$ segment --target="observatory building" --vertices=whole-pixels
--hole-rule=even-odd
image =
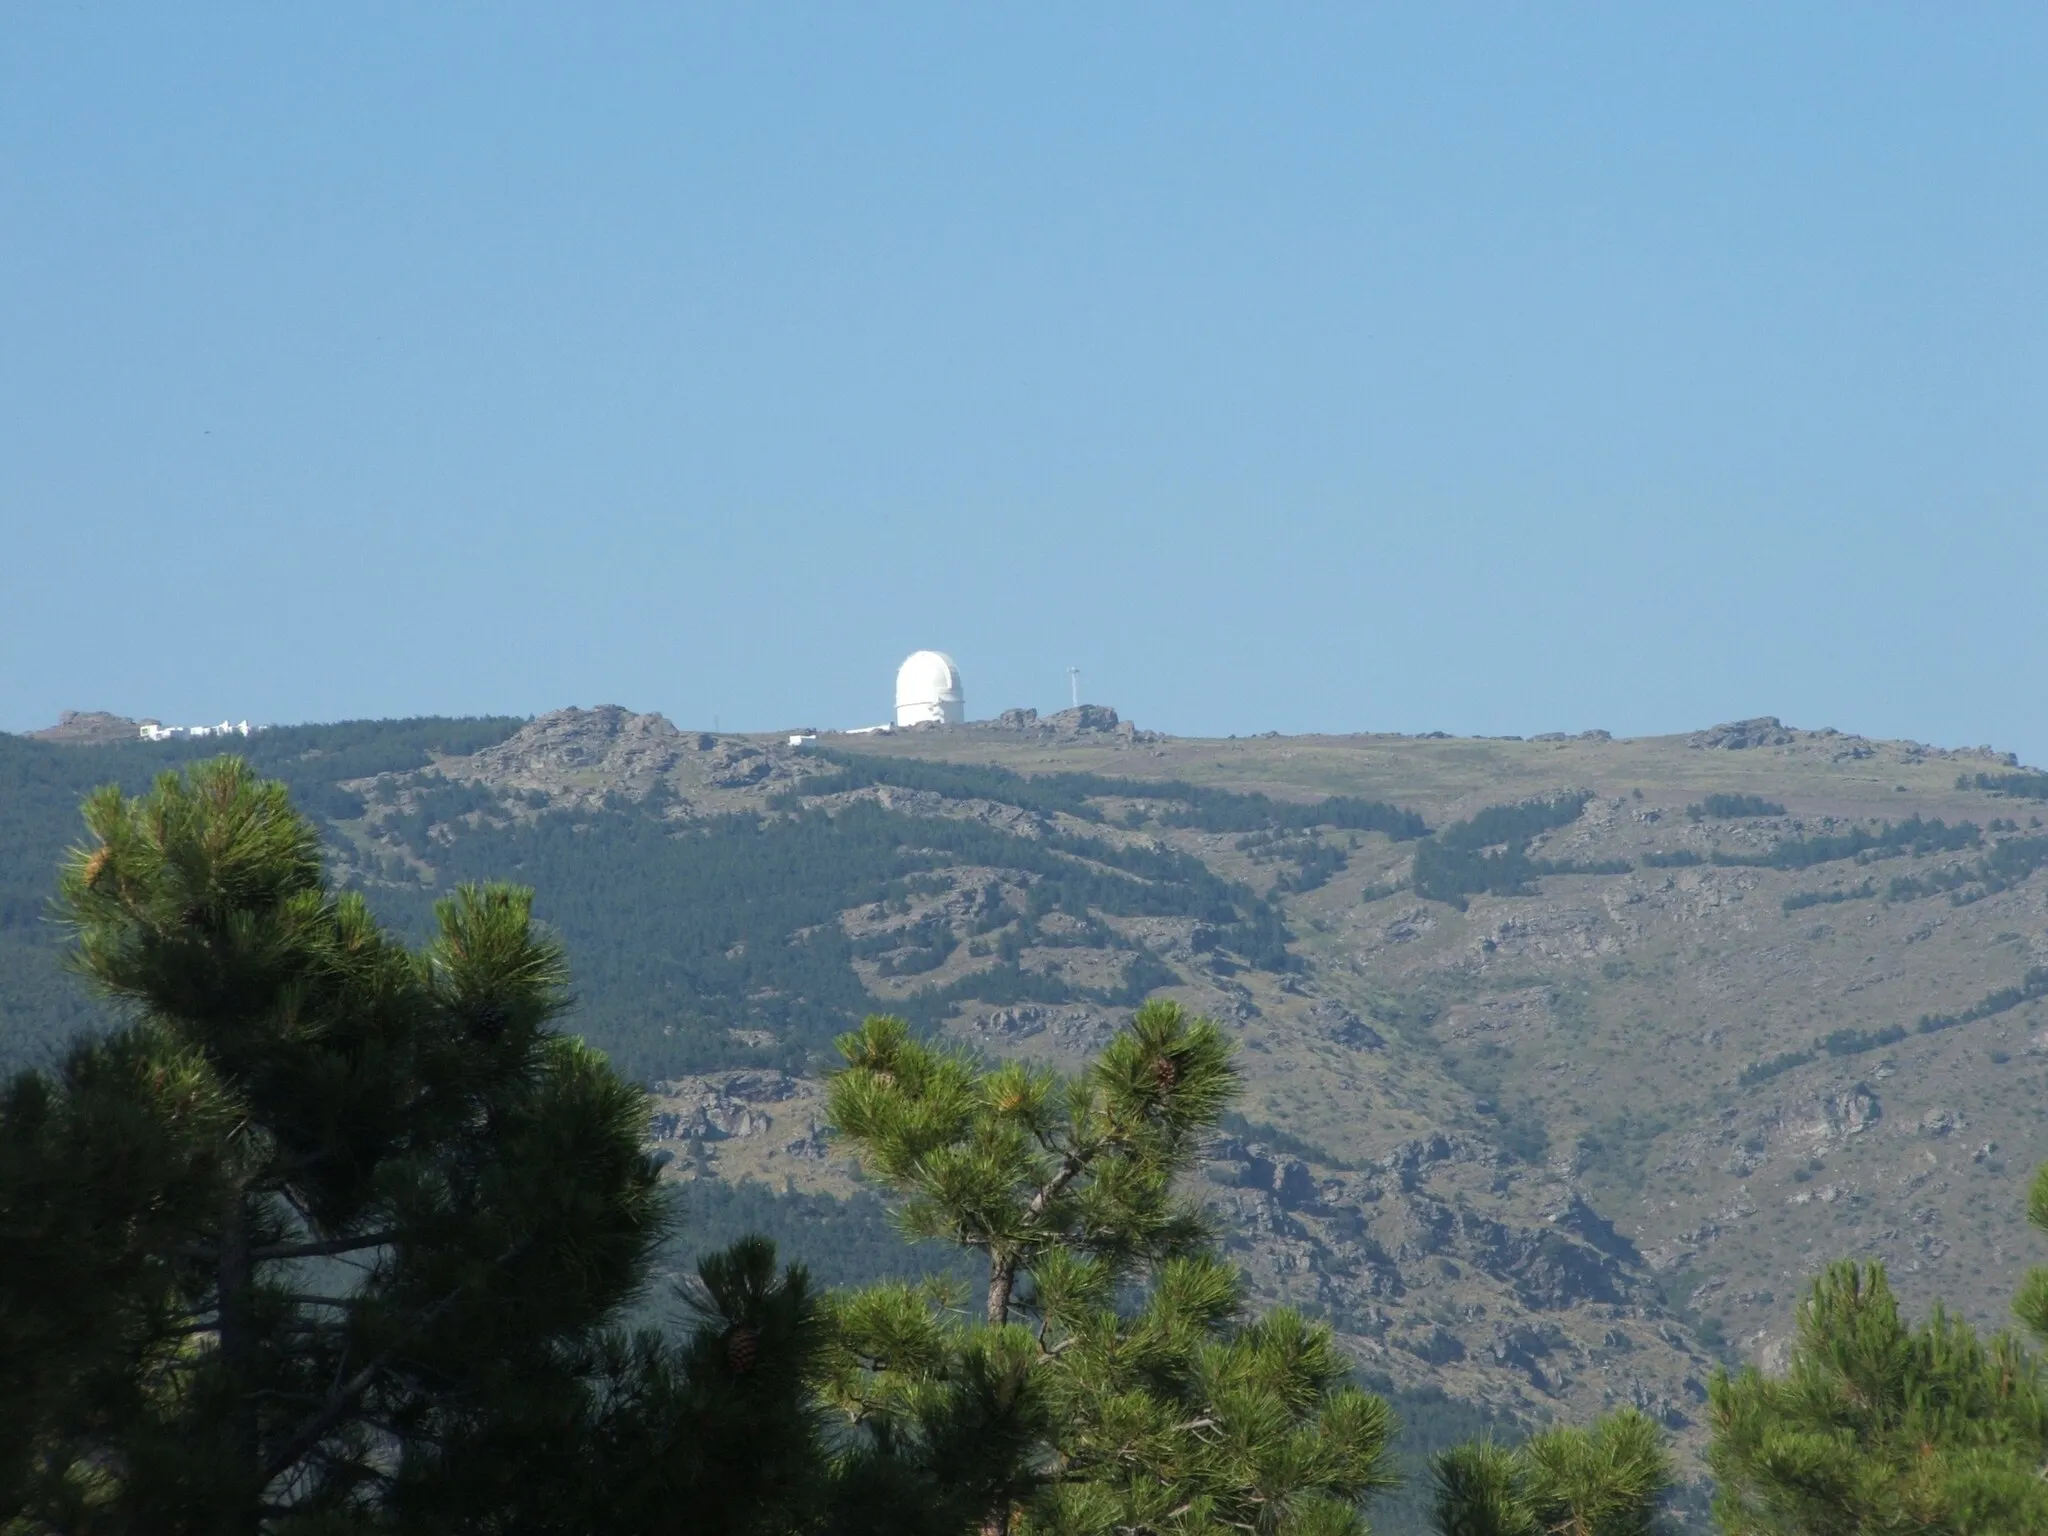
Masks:
[[[926,723],[951,725],[964,723],[964,694],[959,669],[950,656],[932,650],[920,650],[908,657],[899,668],[896,683],[895,725],[903,727]]]

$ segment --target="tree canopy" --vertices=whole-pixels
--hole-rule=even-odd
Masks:
[[[1710,1386],[1711,1466],[1721,1488],[1715,1512],[1729,1536],[1850,1536],[1901,1530],[1940,1536],[2011,1536],[2048,1530],[2048,1379],[2039,1356],[2012,1332],[1985,1338],[1940,1308],[1918,1328],[1903,1319],[1882,1265],[1843,1262],[1819,1275],[1799,1311],[1795,1345],[1785,1374],[1771,1378],[1752,1368],[1718,1376]],[[2015,1302],[2015,1313],[2036,1339],[2048,1339],[2048,1266],[2030,1270]],[[2028,1212],[2033,1226],[2048,1232],[2048,1166],[2034,1180]]]
[[[719,1529],[748,1529],[798,1495],[813,1453],[803,1377],[816,1311],[801,1271],[778,1272],[764,1245],[743,1245],[704,1266],[697,1327],[683,1337],[620,1334],[613,1320],[642,1285],[668,1216],[646,1148],[644,1097],[554,1023],[567,1003],[562,952],[532,926],[528,891],[468,886],[438,906],[438,935],[414,950],[381,931],[360,898],[327,887],[316,832],[277,784],[226,758],[163,776],[140,798],[107,788],[86,802],[87,841],[68,857],[59,885],[77,966],[128,1020],[123,1028],[73,1048],[55,1072],[18,1074],[0,1097],[0,1371],[10,1406],[0,1425],[0,1509],[22,1511],[16,1529],[244,1532],[343,1529],[521,1530],[653,1529],[661,1502],[686,1497]]]
[[[1173,1189],[1230,1101],[1236,1082],[1223,1032],[1166,1001],[1148,1002],[1086,1071],[1071,1077],[1013,1063],[992,1065],[915,1040],[901,1021],[877,1016],[839,1043],[846,1065],[831,1083],[833,1123],[899,1197],[906,1231],[970,1248],[987,1257],[987,1285],[978,1316],[958,1310],[941,1287],[890,1284],[835,1298],[827,1397],[879,1465],[907,1444],[931,1448],[932,1426],[958,1422],[963,1400],[1004,1429],[995,1447],[979,1446],[980,1528],[1026,1536],[1251,1532],[1306,1536],[1362,1531],[1361,1501],[1389,1481],[1383,1462],[1394,1421],[1384,1402],[1345,1384],[1351,1367],[1326,1329],[1285,1310],[1247,1321],[1240,1277],[1212,1253],[1201,1212]]]

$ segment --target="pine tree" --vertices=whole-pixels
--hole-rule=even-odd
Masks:
[[[1917,1330],[1904,1323],[1881,1264],[1838,1263],[1819,1276],[1799,1311],[1796,1343],[1786,1375],[1771,1379],[1751,1367],[1732,1377],[1723,1372],[1710,1384],[1711,1466],[1720,1487],[1716,1514],[1730,1536],[1842,1536],[1909,1531],[1934,1536],[2010,1536],[2048,1531],[2048,1396],[2040,1363],[2010,1334],[1981,1340],[1969,1326],[1939,1309]],[[2020,1311],[2038,1329],[2034,1298],[2048,1294],[2048,1277],[2037,1269],[2022,1292]],[[2048,1226],[2048,1172],[2034,1190],[2035,1222]]]
[[[872,1170],[901,1193],[904,1230],[981,1251],[989,1273],[978,1316],[958,1312],[939,1288],[893,1284],[839,1298],[832,1309],[827,1397],[859,1438],[850,1476],[879,1478],[904,1461],[932,1470],[987,1532],[1033,1536],[1244,1531],[1302,1536],[1361,1531],[1360,1501],[1387,1481],[1382,1458],[1394,1424],[1385,1403],[1342,1384],[1351,1369],[1327,1331],[1285,1311],[1246,1323],[1240,1278],[1213,1255],[1202,1211],[1175,1190],[1235,1091],[1235,1076],[1223,1032],[1166,1001],[1145,1004],[1093,1065],[1073,1078],[1014,1063],[991,1066],[913,1039],[902,1021],[875,1017],[839,1043],[847,1066],[831,1080],[831,1118]]]
[[[1443,1536],[1645,1536],[1656,1529],[1658,1503],[1671,1482],[1670,1463],[1658,1425],[1638,1412],[1624,1409],[1584,1427],[1564,1427],[1539,1433],[1513,1448],[1489,1442],[1467,1443],[1434,1458],[1434,1527]]]
[[[59,908],[76,932],[76,965],[127,1017],[122,1028],[73,1049],[56,1071],[17,1076],[0,1100],[0,1511],[21,1511],[6,1531],[205,1532],[661,1530],[684,1509],[702,1530],[766,1530],[816,1501],[816,1445],[803,1374],[815,1343],[816,1309],[800,1270],[779,1275],[764,1245],[745,1245],[704,1268],[698,1326],[683,1338],[620,1335],[609,1324],[642,1285],[669,1218],[644,1146],[645,1099],[554,1022],[566,1005],[564,957],[532,924],[530,893],[504,886],[462,890],[438,908],[439,935],[416,952],[381,931],[360,899],[328,888],[315,832],[277,786],[230,758],[164,777],[139,800],[107,788],[85,804],[89,838],[62,870]]]
[[[1770,1379],[1753,1369],[1718,1376],[1709,1389],[1713,1437],[1710,1462],[1722,1489],[1716,1511],[1731,1536],[1846,1536],[1907,1530],[1932,1536],[2016,1536],[2048,1530],[2048,1369],[2020,1337],[2003,1332],[1984,1338],[1940,1307],[1917,1329],[1904,1322],[1881,1264],[1838,1263],[1819,1276],[1799,1311],[1796,1344],[1785,1376]],[[2048,1340],[2048,1266],[2030,1269],[2014,1302],[2014,1313],[2036,1340]],[[2027,1215],[2033,1227],[2048,1233],[2048,1165],[2042,1166],[2032,1184]]]

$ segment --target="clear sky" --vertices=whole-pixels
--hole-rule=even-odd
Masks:
[[[2018,5],[1335,5],[12,5],[0,30],[0,729],[33,729],[69,706],[184,721],[512,712],[612,701],[727,730],[882,720],[897,660],[922,645],[960,659],[972,714],[1064,704],[1072,664],[1088,697],[1173,732],[1683,730],[1746,714],[2047,757],[2048,530],[2048,6]]]

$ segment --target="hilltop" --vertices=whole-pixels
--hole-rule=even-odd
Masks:
[[[818,1078],[833,1034],[865,1009],[886,1007],[982,1051],[1078,1063],[1137,999],[1162,991],[1230,1023],[1248,1091],[1203,1185],[1258,1292],[1330,1318],[1376,1381],[1526,1420],[1635,1401],[1694,1444],[1704,1380],[1720,1360],[1777,1357],[1806,1275],[1838,1254],[1884,1258],[1910,1305],[1942,1297],[1978,1322],[1998,1324],[2023,1261],[2022,1179],[2047,1151],[2032,1123],[2048,1058],[2048,840],[2039,815],[2048,780],[1987,749],[1944,749],[1752,720],[1666,738],[1164,737],[1090,706],[1056,716],[818,742],[691,731],[627,709],[567,710],[537,719],[295,728],[248,744],[327,824],[337,874],[406,926],[452,881],[493,875],[532,883],[578,964],[579,1027],[661,1095],[654,1131],[707,1214],[744,1178],[813,1214],[874,1212],[853,1170],[819,1131]],[[89,1016],[54,973],[54,945],[32,920],[82,787],[205,754],[193,745],[59,746],[0,740],[0,765],[21,787],[0,841],[0,1043],[18,1060]],[[875,1264],[915,1263],[872,1236]]]

